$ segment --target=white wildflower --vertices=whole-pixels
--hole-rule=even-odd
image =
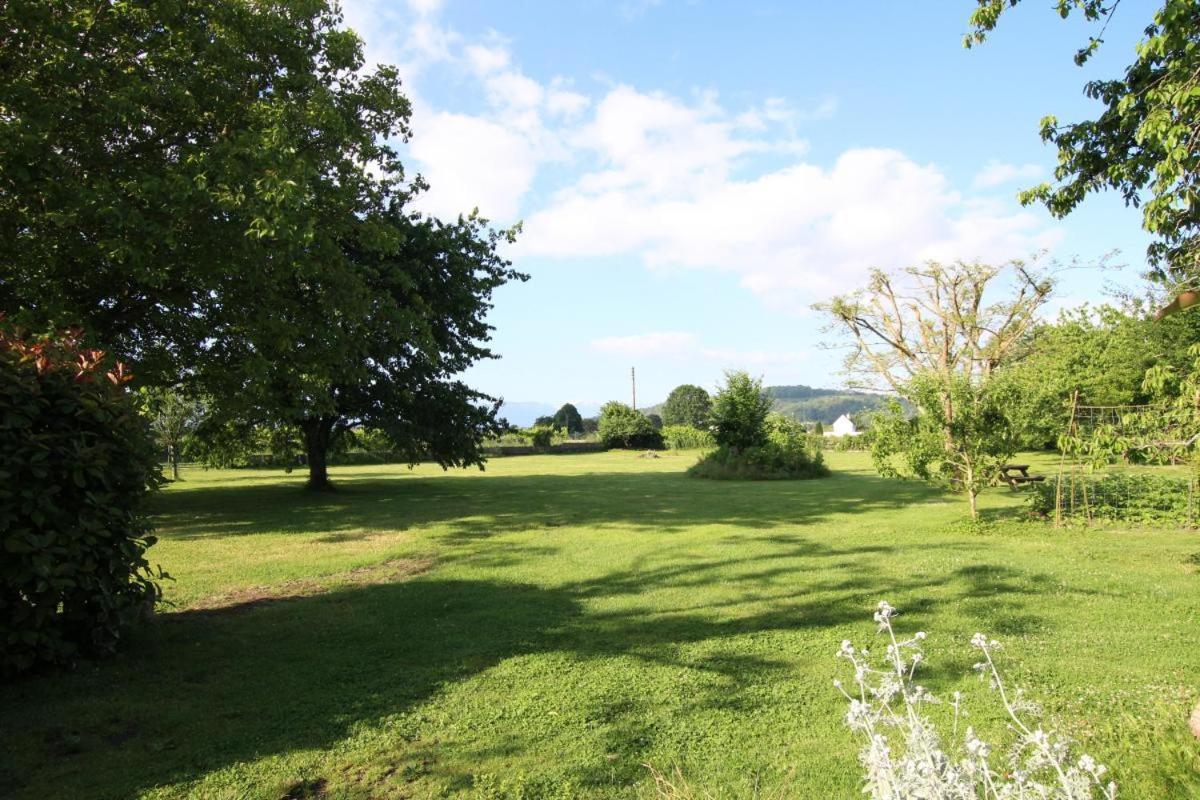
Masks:
[[[860,698],[847,694],[838,680],[833,683],[850,700],[845,722],[864,739],[860,757],[864,770],[864,794],[875,800],[896,800],[900,798],[943,798],[957,800],[1116,800],[1117,785],[1100,783],[1107,770],[1086,753],[1074,758],[1069,741],[1024,720],[1038,716],[1038,708],[1018,691],[1006,692],[994,660],[1001,644],[977,632],[970,642],[984,657],[973,667],[994,686],[1009,718],[1009,727],[1015,736],[1008,763],[998,772],[988,760],[994,748],[969,727],[959,740],[958,719],[965,716],[962,692],[953,692],[953,732],[948,750],[934,724],[924,716],[924,706],[939,700],[923,686],[913,681],[918,667],[927,661],[919,645],[928,637],[922,630],[906,640],[898,638],[891,624],[898,611],[885,601],[880,603],[872,616],[889,641],[882,665],[875,667],[867,649],[856,650],[849,641],[843,642],[837,654],[853,662]]]

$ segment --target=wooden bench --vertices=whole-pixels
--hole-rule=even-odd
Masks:
[[[1029,475],[1029,464],[1005,464],[1000,467],[1000,480],[1008,484],[1012,490],[1016,490],[1019,486],[1030,483],[1045,481],[1045,476],[1041,475]]]

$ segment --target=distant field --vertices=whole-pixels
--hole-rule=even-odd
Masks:
[[[967,529],[965,503],[919,485],[876,478],[861,454],[828,453],[835,477],[819,481],[743,483],[697,481],[682,474],[695,455],[612,453],[495,459],[486,472],[376,466],[335,468],[338,493],[315,497],[299,490],[303,477],[274,471],[191,471],[157,499],[161,540],[150,553],[176,579],[165,589],[173,606],[111,662],[0,688],[0,796],[18,798],[220,798],[649,797],[648,764],[681,771],[692,785],[717,797],[859,798],[855,745],[841,723],[844,708],[830,681],[844,671],[833,656],[841,640],[872,641],[871,607],[882,598],[901,608],[900,629],[929,631],[927,684],[940,693],[962,689],[975,704],[987,694],[972,677],[968,637],[980,629],[1005,642],[1002,662],[1056,722],[1112,767],[1125,798],[1200,797],[1194,744],[1183,737],[1183,721],[1200,694],[1200,532],[1122,529],[1060,531],[1021,519],[1020,496],[1002,488],[986,495],[987,533]],[[992,730],[995,716],[980,710],[972,724]]]

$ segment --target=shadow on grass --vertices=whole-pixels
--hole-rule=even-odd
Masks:
[[[574,475],[536,475],[439,478],[384,478],[360,474],[338,479],[339,492],[314,496],[290,485],[196,487],[158,498],[160,534],[182,538],[219,538],[275,532],[323,532],[323,541],[346,541],[423,525],[446,525],[454,538],[469,539],[518,530],[572,526],[644,528],[667,533],[707,524],[730,524],[756,529],[810,522],[833,515],[897,509],[943,496],[937,491],[916,482],[896,481],[858,474],[803,481],[735,482],[692,479],[680,472],[623,472]]]
[[[0,793],[23,797],[122,797],[231,769],[237,786],[240,763],[307,750],[325,751],[360,731],[389,725],[439,692],[517,656],[552,652],[585,662],[616,657],[703,671],[719,680],[688,699],[691,707],[751,714],[771,697],[746,689],[781,678],[787,659],[743,651],[721,641],[764,632],[822,631],[866,621],[872,604],[885,596],[902,603],[912,624],[923,624],[939,603],[964,604],[984,629],[1017,634],[1047,625],[1037,613],[1039,592],[1061,588],[1051,577],[988,563],[902,576],[875,567],[896,551],[889,543],[838,546],[779,529],[838,515],[900,508],[941,496],[924,486],[859,475],[786,483],[730,483],[692,480],[678,473],[601,473],[577,476],[489,476],[487,480],[346,478],[336,495],[312,496],[282,485],[197,488],[172,493],[160,519],[164,535],[190,538],[247,536],[280,530],[320,534],[325,541],[347,541],[377,532],[438,523],[464,544],[506,531],[573,526],[619,526],[667,534],[706,524],[730,524],[756,531],[751,550],[727,532],[714,533],[714,543],[728,545],[720,556],[672,553],[555,589],[493,580],[449,580],[432,573],[405,582],[347,586],[325,594],[261,601],[251,606],[167,614],[139,635],[122,658],[77,673],[25,681],[0,692],[0,718],[24,721],[19,737],[0,731],[0,752],[9,751],[14,767],[0,769]],[[614,779],[635,780],[656,734],[637,704],[615,697],[594,712],[607,748],[618,760],[602,769],[576,764],[573,778],[584,788]],[[414,732],[389,729],[396,774],[355,778],[356,764],[337,775],[297,776],[316,785],[361,783],[363,796],[373,796],[372,781],[433,773],[453,787],[466,788],[471,777],[438,763],[439,747]],[[476,565],[554,554],[550,547],[505,544],[473,554]],[[945,539],[928,545],[930,552],[967,546]],[[517,738],[485,745],[517,750],[526,745]],[[734,590],[718,600],[702,590],[717,585]],[[712,641],[704,656],[685,646]]]
[[[326,750],[365,726],[379,726],[416,707],[442,689],[480,674],[514,656],[552,652],[583,660],[623,657],[706,672],[718,678],[714,688],[696,690],[690,706],[751,714],[768,699],[746,688],[781,679],[785,660],[724,648],[699,656],[681,646],[763,632],[820,630],[862,622],[879,596],[902,597],[913,624],[921,624],[938,602],[974,602],[980,621],[1017,616],[1023,626],[1044,624],[1023,605],[1050,579],[988,564],[951,571],[936,578],[857,577],[851,580],[821,577],[828,564],[887,551],[878,547],[839,548],[792,539],[789,552],[806,560],[790,572],[805,575],[804,590],[769,588],[771,555],[613,573],[579,584],[554,589],[482,580],[442,580],[431,574],[400,583],[351,587],[321,595],[260,601],[248,606],[167,614],[141,633],[125,657],[75,674],[24,681],[0,694],[0,717],[24,721],[22,747],[4,746],[22,754],[6,788],[18,797],[125,797],[156,786],[184,783],[249,760],[304,750]],[[600,771],[580,764],[573,779],[581,786],[637,778],[655,732],[639,719],[642,709],[616,700],[596,713],[615,763]],[[762,591],[721,608],[711,602],[605,612],[589,609],[589,601],[657,589],[691,587],[718,579]],[[437,747],[400,732],[393,747],[398,764],[419,751],[422,768],[463,789],[471,776],[437,764]],[[345,785],[346,774],[318,776]]]

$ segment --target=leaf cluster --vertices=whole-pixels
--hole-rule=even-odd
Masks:
[[[0,333],[0,654],[0,676],[8,677],[43,666],[69,666],[79,658],[113,653],[128,627],[160,598],[159,572],[152,571],[144,552],[155,542],[144,500],[160,480],[154,439],[126,389],[107,378],[115,369],[110,362],[82,348],[73,336],[31,342],[10,331]],[[43,357],[26,357],[32,348]]]

